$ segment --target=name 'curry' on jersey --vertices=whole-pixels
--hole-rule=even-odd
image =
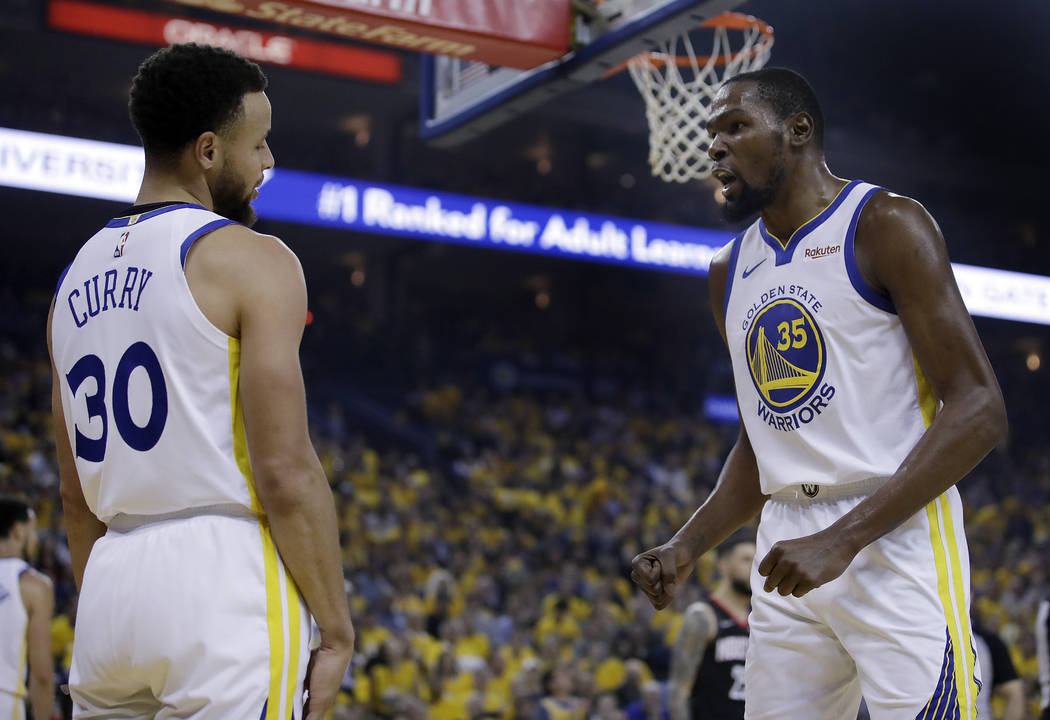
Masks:
[[[168,203],[136,208],[134,213],[111,221],[86,242],[59,281],[52,320],[52,340],[64,418],[85,500],[94,514],[107,524],[118,515],[159,515],[215,505],[239,505],[261,513],[252,483],[239,398],[240,345],[205,318],[190,290],[183,265],[195,240],[232,222],[196,204]]]
[[[760,218],[732,242],[725,294],[725,320],[739,406],[758,463],[762,491],[768,494],[794,484],[833,485],[892,475],[932,420],[936,405],[890,299],[871,288],[862,277],[854,258],[854,233],[864,204],[880,188],[852,180],[827,208],[783,241],[769,234]]]

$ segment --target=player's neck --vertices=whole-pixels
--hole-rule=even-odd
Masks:
[[[735,591],[729,583],[721,583],[711,595],[712,599],[717,601],[722,607],[731,613],[738,622],[745,623],[748,616],[750,605],[750,598]]]
[[[772,203],[762,211],[762,218],[767,231],[783,241],[787,241],[797,229],[815,217],[831,204],[848,181],[834,176],[821,158],[819,162],[802,162],[791,171],[774,198]]]
[[[135,201],[135,205],[143,205],[161,202],[184,202],[197,204],[209,209],[213,209],[213,203],[210,190],[202,178],[191,179],[181,178],[177,170],[171,170],[147,167],[140,189]]]
[[[19,559],[23,559],[23,550],[18,542],[10,539],[0,542],[0,559],[8,559],[12,558]]]

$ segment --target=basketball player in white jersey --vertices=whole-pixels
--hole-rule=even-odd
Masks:
[[[54,675],[52,666],[50,626],[54,607],[54,593],[51,581],[47,576],[32,569],[27,561],[36,552],[36,523],[34,511],[24,501],[0,496],[0,718],[26,719],[25,700],[27,693],[33,710],[33,720],[51,720],[54,703]],[[29,667],[28,690],[25,683],[27,659]]]
[[[298,350],[307,311],[305,282],[297,259],[277,238],[252,232],[252,201],[274,160],[267,143],[271,120],[265,77],[257,65],[225,50],[189,44],[164,48],[142,63],[131,87],[130,114],[145,146],[146,172],[135,204],[88,239],[60,280],[48,327],[53,363],[53,403],[65,520],[80,598],[69,685],[76,718],[320,719],[332,704],[352,653],[354,637],[344,588],[333,499],[309,436]],[[310,654],[310,614],[320,628],[320,646]]]
[[[746,717],[755,720],[839,720],[856,716],[862,691],[873,720],[974,718],[979,678],[969,622],[968,557],[956,484],[1005,436],[1006,414],[999,387],[954,280],[941,232],[920,203],[870,185],[833,176],[824,162],[821,107],[808,83],[793,71],[773,68],[737,76],[722,86],[711,107],[711,150],[729,218],[737,221],[757,212],[761,217],[718,254],[710,270],[711,301],[716,322],[730,350],[742,425],[712,495],[667,543],[635,557],[632,574],[657,609],[665,607],[697,558],[761,510],[746,666]]]

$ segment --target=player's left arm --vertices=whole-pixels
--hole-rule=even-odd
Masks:
[[[51,655],[51,622],[54,610],[54,592],[51,580],[46,576],[34,570],[27,570],[20,579],[20,589],[28,616],[27,639],[27,648],[29,667],[29,697],[33,711],[33,720],[51,720],[55,698],[54,674]]]
[[[53,301],[47,323],[47,344],[52,366],[52,403],[53,427],[58,465],[63,514],[75,583],[79,591],[88,557],[96,540],[106,533],[106,527],[89,508],[84,496],[66,426],[61,398],[61,378],[57,371],[52,348],[52,322],[55,305]]]
[[[919,365],[941,407],[929,427],[886,484],[820,534],[775,544],[758,569],[767,579],[765,590],[800,596],[840,575],[860,550],[897,527],[971,471],[1006,436],[1007,418],[1001,391],[954,278],[942,234],[935,221],[917,201],[881,191],[872,197],[862,212],[854,237],[857,265],[868,284],[892,300]]]

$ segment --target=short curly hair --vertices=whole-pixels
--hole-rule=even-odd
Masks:
[[[29,521],[31,510],[29,505],[23,500],[9,496],[0,496],[0,539],[5,539],[9,536],[14,525]]]
[[[166,160],[173,158],[189,143],[207,131],[221,132],[229,127],[242,111],[242,101],[245,94],[265,91],[268,80],[258,65],[229,50],[192,43],[170,45],[148,57],[139,67],[130,89],[129,110],[132,123],[140,136],[148,157]]]
[[[755,83],[759,97],[771,107],[779,120],[786,120],[801,112],[809,113],[813,121],[813,137],[818,147],[823,147],[825,122],[823,111],[814,89],[802,75],[790,69],[778,67],[769,67],[734,76],[725,81],[726,85],[743,82],[751,82]]]

